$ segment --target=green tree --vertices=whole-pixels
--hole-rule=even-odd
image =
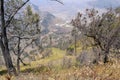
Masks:
[[[111,51],[118,50],[120,49],[119,45],[120,41],[120,32],[119,34],[120,30],[120,12],[115,12],[117,11],[113,9],[109,9],[106,13],[104,13],[101,15],[99,15],[97,10],[93,9],[86,9],[86,15],[84,16],[81,15],[83,14],[78,13],[78,15],[76,19],[72,20],[72,22],[73,26],[77,27],[81,32],[81,34],[87,37],[89,38],[87,39],[91,39],[95,42],[91,43],[93,48],[94,47],[98,49],[97,50],[96,52],[97,52],[99,57],[102,62],[106,63],[108,60],[108,55]],[[116,45],[117,47],[117,48],[115,47]]]
[[[17,75],[15,67],[13,65],[10,54],[9,49],[8,40],[7,33],[7,29],[11,23],[11,21],[12,21],[14,17],[17,13],[29,0],[25,1],[26,2],[21,2],[21,0],[20,0],[20,4],[18,0],[14,1],[14,0],[5,1],[7,0],[1,0],[0,3],[0,12],[1,16],[0,14],[1,20],[1,25],[0,23],[1,29],[0,40],[0,44],[3,56],[4,56],[4,58],[7,70],[8,70],[8,72],[10,75],[14,73],[16,75]],[[12,4],[12,8],[11,6]]]
[[[4,56],[4,58],[6,66],[7,69],[9,74],[12,75],[14,73],[16,75],[17,75],[15,67],[13,65],[12,60],[10,54],[9,45],[8,38],[8,34],[7,30],[8,31],[7,29],[10,27],[11,23],[15,17],[16,15],[21,9],[22,8],[31,0],[1,0],[0,3],[0,15],[1,13],[0,17],[1,19],[0,28],[1,26],[0,30],[1,28],[0,33],[0,44],[3,56]],[[29,15],[33,13],[31,13],[31,12],[27,14]],[[61,3],[60,1],[56,0],[57,1]],[[37,15],[34,15],[35,18]],[[28,9],[29,11],[29,6]],[[35,19],[34,17],[33,19]],[[37,23],[36,25],[38,25]]]
[[[19,15],[16,19],[11,22],[12,24],[9,29],[9,34],[10,32],[9,37],[10,39],[9,40],[11,44],[9,44],[10,46],[11,51],[16,55],[17,55],[17,69],[19,74],[20,70],[20,60],[23,64],[24,65],[26,64],[24,63],[23,62],[23,61],[20,56],[22,55],[23,52],[24,54],[25,49],[30,46],[34,44],[36,46],[39,48],[40,40],[39,41],[40,33],[40,28],[39,23],[40,19],[39,14],[36,13],[32,11],[32,9],[30,5],[28,5],[25,11],[23,11],[21,15]]]

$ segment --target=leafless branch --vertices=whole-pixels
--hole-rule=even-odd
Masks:
[[[61,4],[64,5],[64,3],[59,0],[50,0],[52,1],[56,1]]]
[[[30,1],[28,0],[25,2],[13,13],[6,22],[6,23],[5,27],[9,27],[8,26],[11,22],[14,17],[23,6],[28,2]]]
[[[30,43],[29,43],[21,50],[20,54],[22,54],[27,47],[31,45],[34,41],[34,39],[32,39]]]

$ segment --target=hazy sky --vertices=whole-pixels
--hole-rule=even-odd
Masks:
[[[105,9],[103,8],[111,7],[115,7],[120,6],[120,0],[60,0],[65,4],[63,5],[62,5],[56,2],[48,0],[31,0],[31,4],[32,3],[38,6],[41,11],[47,11],[51,12],[51,13],[56,15],[60,17],[60,16],[65,18],[68,17],[72,17],[72,15],[75,15],[78,11],[82,11],[81,12],[87,8],[96,8],[102,11],[103,10]]]

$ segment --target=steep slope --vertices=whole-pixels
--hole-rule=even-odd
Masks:
[[[68,33],[69,29],[66,29],[66,25],[64,24],[67,23],[58,16],[56,16],[49,12],[40,10],[39,7],[33,4],[29,4],[32,6],[33,10],[39,13],[41,18],[42,34],[44,35],[49,33],[50,32],[56,32],[57,30],[58,33],[62,33],[67,31]]]

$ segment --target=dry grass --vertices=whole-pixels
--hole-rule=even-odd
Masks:
[[[51,69],[47,69],[49,68],[46,66],[41,67],[37,69],[37,68],[33,70],[37,70],[38,74],[35,74],[34,71],[28,72],[30,71],[26,71],[19,76],[17,77],[12,77],[11,80],[120,80],[120,65],[116,65],[111,63],[108,63],[104,65],[87,66],[83,66],[78,68],[79,67],[72,66],[71,68],[67,69],[63,69],[59,71]],[[0,77],[0,80],[4,80],[6,79],[2,79],[5,77],[3,75],[1,79]]]
[[[59,70],[53,69],[55,68],[49,69],[49,67],[47,66],[42,66],[31,69],[27,69],[23,71],[20,75],[21,76],[15,77],[11,77],[11,80],[120,80],[120,65],[118,64],[108,63],[104,65],[85,66],[79,67],[72,66],[71,68],[64,68]],[[6,77],[6,75],[2,75],[4,76],[0,76],[0,80],[7,80]]]
[[[85,66],[76,66],[75,63],[76,63],[75,60],[75,56],[66,56],[65,58],[65,51],[62,51],[58,49],[53,48],[53,55],[51,55],[51,56],[44,59],[39,60],[37,61],[31,62],[31,66],[27,65],[29,66],[24,67],[22,66],[21,74],[19,76],[15,77],[11,77],[11,80],[120,80],[120,65],[118,60],[118,63],[110,62],[103,65],[99,65]],[[9,77],[6,75],[4,74],[3,76],[1,73],[0,80],[7,80],[6,76]],[[66,65],[67,65],[70,64],[72,65],[69,67],[64,68],[61,66]],[[65,61],[68,62],[68,63],[60,64],[63,63]],[[71,63],[69,63],[70,62],[66,60],[71,60]]]

